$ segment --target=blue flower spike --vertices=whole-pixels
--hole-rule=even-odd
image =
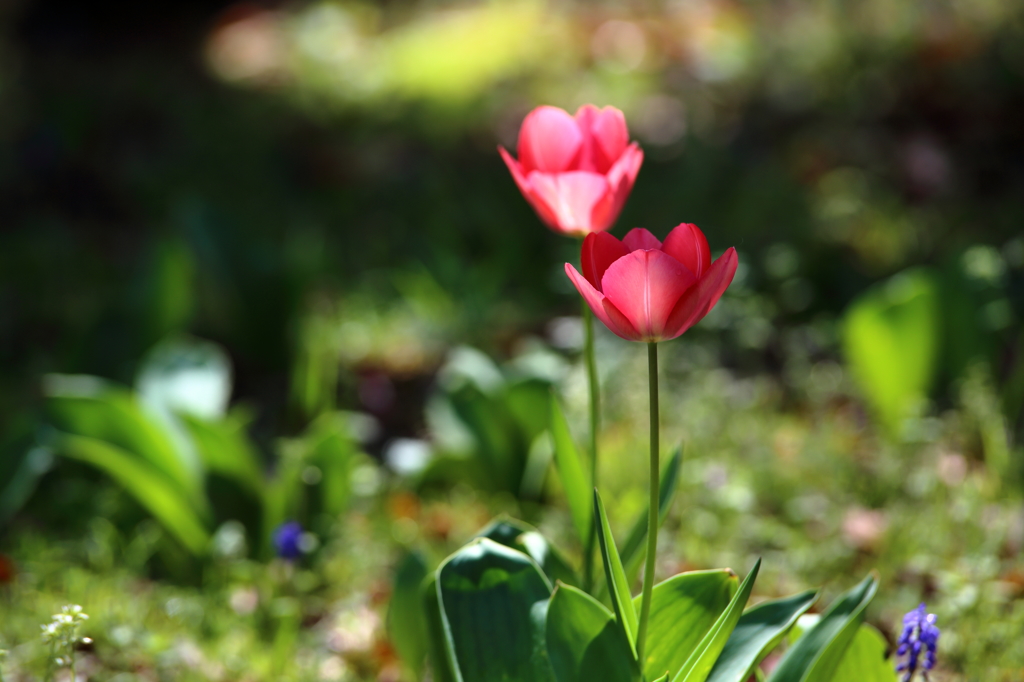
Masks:
[[[302,554],[301,543],[301,538],[303,534],[303,529],[300,523],[293,521],[289,521],[279,526],[274,532],[273,543],[278,556],[291,561],[297,559]]]
[[[926,606],[923,602],[920,606],[904,615],[902,632],[898,640],[897,657],[906,656],[906,660],[897,665],[896,671],[903,673],[902,682],[909,682],[920,668],[923,679],[928,680],[928,672],[935,666],[937,645],[940,635],[940,631],[936,624],[937,618],[935,614],[926,613]],[[919,660],[923,651],[923,660]]]

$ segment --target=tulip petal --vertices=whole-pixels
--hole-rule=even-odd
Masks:
[[[557,217],[548,205],[537,194],[528,178],[524,175],[520,164],[503,148],[499,146],[499,152],[510,171],[514,180],[522,193],[544,222],[554,230],[559,230]]]
[[[662,247],[661,242],[650,232],[644,228],[634,228],[627,233],[622,242],[630,251],[655,249],[660,251]]]
[[[629,142],[625,118],[621,111],[611,106],[602,109],[589,104],[579,108],[574,117],[584,137],[584,141],[577,167],[582,170],[589,170],[603,174],[608,172],[622,155]]]
[[[602,293],[631,323],[645,341],[662,340],[670,316],[679,299],[696,281],[692,273],[677,261],[659,250],[636,250],[617,260],[607,269],[602,279]]]
[[[602,291],[601,281],[605,272],[612,263],[629,253],[629,249],[612,235],[606,232],[589,233],[584,240],[581,252],[581,264],[584,276],[597,291]]]
[[[638,145],[634,143],[628,147],[620,158],[612,167],[607,176],[613,191],[613,204],[608,221],[610,226],[617,219],[631,192],[644,157]]]
[[[626,317],[600,292],[596,289],[570,264],[566,262],[565,269],[567,275],[594,313],[609,330],[624,339],[636,341],[641,340],[641,336]]]
[[[581,171],[576,171],[554,174],[542,173],[534,171],[528,174],[527,178],[535,195],[554,213],[558,231],[570,234],[583,235],[596,231],[603,231],[611,225],[605,221],[600,209],[609,201],[609,189],[607,181],[603,175]]]
[[[663,243],[662,250],[673,257],[693,272],[696,277],[700,278],[711,265],[711,255],[708,243],[703,233],[696,225],[683,223],[672,230]]]
[[[738,258],[734,248],[730,247],[723,255],[713,262],[699,281],[679,299],[666,324],[666,339],[676,338],[700,321],[717,303],[733,279],[738,265]]]
[[[571,170],[584,141],[584,135],[575,119],[562,109],[549,106],[541,106],[530,112],[524,120],[520,130],[518,144],[518,156],[524,172],[528,174],[532,171],[554,173]]]

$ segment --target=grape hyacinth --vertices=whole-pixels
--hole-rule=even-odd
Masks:
[[[940,631],[936,624],[937,615],[926,613],[926,606],[923,602],[918,608],[909,612],[904,616],[902,632],[898,640],[897,657],[906,656],[906,660],[899,664],[895,670],[905,673],[900,682],[910,682],[919,667],[919,659],[923,650],[924,657],[920,664],[923,677],[927,681],[929,671],[935,666],[936,652]]]
[[[289,521],[279,526],[274,533],[273,543],[278,556],[288,560],[295,560],[302,554],[301,541],[303,530],[302,525],[295,521]]]

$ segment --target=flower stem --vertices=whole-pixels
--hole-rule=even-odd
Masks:
[[[598,481],[598,438],[600,407],[600,394],[594,348],[593,313],[585,301],[582,303],[585,337],[584,354],[588,378],[590,406],[590,461],[591,487],[596,489]],[[584,554],[584,583],[585,591],[590,592],[593,586],[593,574],[594,556],[596,545],[596,518],[592,518]]]
[[[651,601],[654,579],[659,513],[659,478],[660,474],[659,453],[659,415],[657,342],[648,342],[648,359],[650,399],[650,474],[649,478],[650,492],[646,558],[642,592],[642,597],[637,639],[637,654],[643,669],[647,625],[651,607]]]

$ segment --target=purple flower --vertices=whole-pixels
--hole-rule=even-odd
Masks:
[[[909,682],[919,668],[919,660],[923,650],[924,656],[920,666],[924,679],[928,680],[928,672],[935,666],[936,652],[940,631],[936,624],[936,615],[926,613],[926,606],[923,602],[918,608],[909,612],[904,616],[902,632],[898,640],[897,657],[906,656],[906,660],[896,667],[897,672],[903,672],[902,682]]]
[[[303,533],[303,528],[297,521],[289,521],[279,526],[275,531],[273,537],[273,543],[277,553],[281,557],[290,560],[297,559],[301,554],[300,540]]]

